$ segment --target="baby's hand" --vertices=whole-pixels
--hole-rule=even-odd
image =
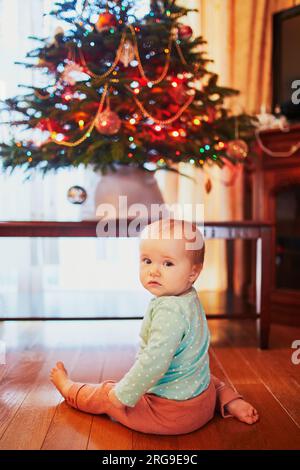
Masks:
[[[259,419],[259,416],[257,410],[250,404],[242,399],[237,399],[233,400],[226,405],[226,411],[239,420],[248,424],[252,424],[256,423]]]
[[[116,407],[120,409],[124,408],[126,406],[116,397],[113,387],[108,394],[108,397],[111,403]]]

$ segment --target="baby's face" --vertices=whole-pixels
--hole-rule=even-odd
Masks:
[[[150,292],[156,296],[177,295],[181,295],[191,287],[194,281],[198,276],[200,271],[199,267],[193,265],[191,257],[187,253],[185,249],[186,242],[181,239],[145,239],[140,241],[140,280],[144,287]]]

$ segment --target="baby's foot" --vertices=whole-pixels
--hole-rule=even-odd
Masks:
[[[63,362],[57,362],[55,367],[51,369],[50,375],[50,379],[62,395],[64,397],[66,397],[69,389],[73,382],[68,378],[68,374],[67,371],[64,366]]]
[[[237,399],[233,400],[226,405],[225,407],[228,413],[230,414],[239,420],[248,424],[253,424],[258,421],[259,417],[257,410],[250,404],[242,399]]]

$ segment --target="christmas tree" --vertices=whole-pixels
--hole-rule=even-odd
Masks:
[[[137,20],[132,9],[134,1],[69,0],[55,3],[55,10],[48,13],[65,22],[67,28],[58,28],[52,41],[48,38],[32,38],[42,45],[28,53],[26,67],[42,68],[50,79],[46,88],[26,87],[26,94],[5,100],[4,108],[13,117],[9,123],[17,131],[15,137],[8,143],[0,143],[0,152],[4,169],[24,165],[25,170],[36,168],[45,173],[51,170],[83,164],[104,172],[115,163],[128,165],[133,164],[146,168],[174,168],[174,163],[187,162],[199,167],[208,164],[216,164],[221,167],[229,160],[234,163],[244,160],[248,153],[247,141],[252,137],[253,119],[244,113],[235,117],[225,106],[226,98],[237,95],[238,91],[218,85],[218,75],[207,70],[209,60],[203,50],[205,40],[201,37],[192,38],[193,30],[183,22],[190,9],[176,5],[176,0],[151,0],[149,13],[142,19]],[[20,130],[26,130],[39,131],[39,138],[20,138]]]

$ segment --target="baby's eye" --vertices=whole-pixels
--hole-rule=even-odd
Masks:
[[[143,261],[142,262],[145,264],[151,264],[151,260],[149,258],[145,258],[141,260]]]
[[[165,261],[164,264],[164,266],[171,267],[169,266],[174,266],[174,264],[170,261]]]

